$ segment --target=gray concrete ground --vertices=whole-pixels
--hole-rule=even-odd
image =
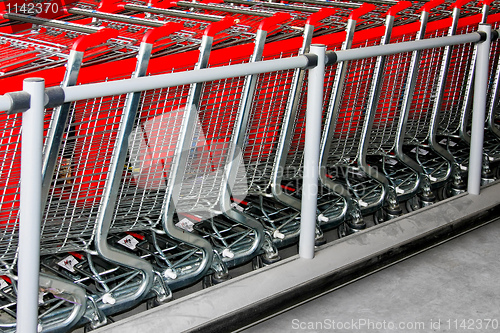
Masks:
[[[397,264],[279,315],[245,330],[244,333],[277,332],[324,332],[328,331],[343,332],[500,332],[500,218],[496,221],[415,256]]]

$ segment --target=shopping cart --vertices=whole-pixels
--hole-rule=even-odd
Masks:
[[[500,179],[500,170],[499,163],[500,157],[498,154],[500,147],[499,142],[500,136],[499,121],[500,117],[499,113],[500,75],[500,63],[499,59],[500,55],[498,37],[491,43],[490,62],[490,77],[488,89],[487,116],[485,126],[484,148],[486,161],[484,161],[483,171],[490,179],[492,174],[496,179]],[[499,21],[492,23],[492,28],[499,30],[500,26]]]
[[[464,185],[459,168],[451,154],[436,141],[435,136],[438,124],[438,115],[441,109],[452,48],[446,46],[445,48],[422,51],[417,51],[420,58],[419,68],[415,78],[416,82],[410,105],[407,106],[408,110],[405,139],[403,152],[419,163],[427,176],[425,180],[430,182],[433,189],[441,188],[438,193],[448,192],[448,188],[452,187],[455,194],[464,190]],[[458,1],[453,4],[452,23],[448,30],[442,26],[428,32],[426,36],[439,36],[456,34],[462,8],[468,1]],[[447,182],[451,176],[453,182]],[[467,58],[461,61],[471,61]]]
[[[238,150],[242,152],[248,193],[244,200],[234,201],[232,206],[257,219],[264,225],[268,239],[272,241],[265,244],[267,250],[275,246],[281,247],[296,241],[298,236],[300,216],[300,210],[273,199],[271,191],[273,170],[277,168],[275,164],[276,155],[281,136],[282,126],[287,126],[284,117],[289,108],[294,103],[289,99],[299,94],[298,72],[289,70],[247,77],[245,81],[243,99],[238,108],[238,131],[233,139]],[[322,9],[309,17],[305,27],[303,49],[308,50],[314,30],[320,29],[325,25],[322,21],[326,21],[335,13],[335,9]],[[257,260],[268,264],[278,259],[276,250],[265,254]],[[297,51],[292,47],[290,51],[282,50],[277,56],[272,52],[266,56],[267,60],[293,55]],[[261,60],[264,49],[254,51],[253,61]],[[234,167],[229,171],[237,178],[238,167]],[[322,230],[318,229],[319,235]]]
[[[96,242],[97,252],[109,260],[116,262],[138,267],[143,269],[145,283],[151,284],[152,274],[149,264],[141,261],[135,255],[123,256],[109,248],[106,244],[107,228],[103,231],[99,220],[95,223],[97,210],[93,209],[103,193],[99,189],[92,186],[104,178],[98,173],[92,174],[97,166],[96,159],[88,158],[83,162],[74,159],[75,155],[90,152],[96,147],[90,148],[86,151],[81,149],[87,139],[92,143],[104,138],[97,130],[107,131],[114,130],[116,126],[108,125],[110,118],[106,114],[103,122],[87,117],[84,113],[94,107],[96,114],[92,117],[99,117],[97,110],[101,108],[122,108],[124,99],[117,98],[113,100],[102,99],[99,106],[74,106],[71,117],[71,124],[66,126],[67,115],[69,106],[64,106],[55,112],[54,123],[60,126],[50,126],[52,139],[64,136],[61,145],[47,140],[51,145],[45,163],[57,169],[55,180],[48,176],[45,180],[47,192],[50,187],[50,194],[44,193],[50,198],[46,212],[44,230],[52,235],[44,241],[57,248],[48,251],[42,262],[44,269],[69,279],[86,288],[95,310],[87,314],[93,327],[106,321],[105,315],[123,310],[141,300],[149,290],[149,286],[140,283],[140,272],[127,273],[124,269],[92,255],[92,239],[95,235],[96,229],[100,230]],[[75,84],[83,55],[81,51],[87,47],[86,43],[78,41],[69,57],[70,61],[64,85]],[[199,257],[198,249],[193,250],[186,245],[163,242],[164,248],[170,252],[169,261],[175,265],[180,260],[187,266],[189,255]],[[165,285],[162,285],[163,279],[155,279],[160,286],[153,286],[160,300],[168,298],[169,292]],[[120,238],[116,242],[128,244],[134,236],[127,234],[128,238]],[[105,171],[106,165],[100,165],[100,172]],[[196,266],[201,260],[190,260]],[[67,266],[61,266],[60,262],[69,262]],[[105,148],[102,154],[110,153]],[[46,170],[47,175],[53,174]],[[134,229],[132,224],[128,229]],[[92,124],[96,127],[89,129]],[[65,252],[74,249],[71,253]]]
[[[465,179],[468,167],[470,146],[469,123],[472,104],[473,92],[473,79],[475,75],[476,54],[474,45],[461,45],[459,46],[454,46],[450,52],[450,60],[442,99],[442,103],[438,117],[438,122],[436,133],[436,141],[447,149],[454,159],[456,167]],[[490,168],[485,164],[482,177],[482,182],[493,181],[493,175],[486,170]],[[456,34],[468,33],[476,29],[476,26],[472,25],[465,27],[457,28]],[[483,4],[482,22],[486,22],[489,10],[490,2]],[[441,191],[444,198],[451,195],[451,189]],[[485,154],[484,163],[487,163],[488,159]]]
[[[80,115],[75,123],[77,142],[74,151],[79,155],[92,151],[99,152],[99,160],[94,156],[82,158],[84,164],[71,167],[76,176],[72,186],[78,185],[78,200],[82,205],[90,208],[96,205],[92,200],[102,193],[112,193],[111,186],[117,187],[118,195],[115,208],[114,198],[107,198],[99,203],[108,223],[114,244],[120,244],[128,240],[135,244],[134,249],[141,256],[149,259],[171,288],[180,288],[201,278],[210,267],[220,278],[224,276],[226,263],[234,266],[260,248],[262,228],[257,222],[246,222],[240,218],[237,224],[211,215],[216,215],[208,204],[217,205],[218,193],[223,169],[216,166],[223,166],[224,151],[228,149],[229,140],[222,138],[214,138],[209,128],[203,128],[203,132],[195,125],[199,122],[187,116],[191,107],[197,105],[200,124],[212,124],[203,120],[204,105],[199,101],[212,99],[210,89],[202,90],[202,84],[194,84],[189,91],[187,86],[163,91],[144,92],[141,98],[137,119],[129,142],[121,141],[117,144],[113,142],[115,135],[107,132],[122,131],[119,120],[122,116],[115,113],[122,107],[117,97],[115,102],[106,100],[93,101],[84,106],[89,110],[96,109],[103,113],[98,114]],[[182,133],[195,148],[189,146],[185,162],[189,167],[179,169],[185,179],[180,182],[179,194],[175,197],[176,192],[167,190],[174,182],[166,182],[177,168],[174,163],[176,158],[174,151],[178,141],[178,128],[185,116],[189,118],[200,143],[194,144],[187,133]],[[203,68],[207,65],[215,31],[213,26],[203,42],[197,68]],[[117,179],[122,163],[113,161],[111,170],[97,169],[113,156],[123,155],[128,144],[130,150],[126,159],[128,166],[121,178],[122,182]],[[212,254],[211,246],[201,238],[178,228],[188,229],[196,225],[195,232],[213,241],[218,251]],[[177,239],[180,243],[167,238],[158,227],[161,223],[169,235]],[[198,219],[209,219],[209,228],[194,223]],[[177,248],[184,249],[182,254],[172,255],[175,243],[180,244]],[[111,154],[111,146],[121,150],[121,154]],[[232,27],[225,22],[218,22],[226,25],[218,30],[223,31]],[[207,162],[212,172],[205,175]],[[240,88],[235,79],[234,94]],[[190,187],[188,195],[184,194],[185,189]],[[208,109],[204,117],[212,115]],[[189,246],[197,248],[189,253]],[[203,146],[207,140],[212,146]],[[222,231],[220,223],[226,223]],[[216,258],[211,265],[213,254]],[[173,216],[176,210],[179,217]],[[201,191],[197,195],[192,191]]]
[[[242,141],[251,106],[251,100],[256,88],[256,76],[250,76],[205,83],[200,100],[197,106],[201,129],[194,131],[204,133],[195,136],[197,144],[204,152],[202,160],[193,154],[185,163],[192,168],[187,168],[182,180],[179,196],[186,202],[176,205],[177,211],[194,211],[190,218],[196,232],[210,239],[226,265],[230,266],[243,263],[256,256],[262,249],[269,260],[276,259],[277,252],[271,240],[265,237],[262,225],[244,210],[241,205],[248,192],[248,176],[247,153],[242,148]],[[250,58],[252,62],[261,60],[267,37],[280,31],[280,26],[291,18],[288,14],[280,13],[261,22],[257,33],[254,51]],[[238,63],[246,60],[233,55],[232,63]],[[249,225],[254,230],[246,230],[241,228],[242,223]],[[193,183],[193,179],[204,185],[198,189]],[[214,216],[214,209],[221,216]]]
[[[428,181],[422,181],[423,170],[418,163],[407,156],[401,150],[405,129],[405,110],[414,87],[414,83],[410,83],[413,74],[417,69],[417,53],[401,53],[395,55],[379,58],[376,71],[379,72],[372,84],[373,95],[370,99],[369,110],[372,125],[368,136],[369,140],[364,140],[362,149],[365,155],[368,164],[381,170],[388,180],[391,188],[389,200],[393,201],[392,207],[396,206],[395,197],[400,202],[404,201],[408,211],[416,210],[422,206],[430,205],[435,199],[430,189]],[[431,10],[439,12],[443,6],[443,0],[437,0],[425,4],[421,9],[420,28],[416,34],[407,33],[398,36],[390,41],[394,43],[421,39],[425,34]],[[381,210],[374,216],[377,222],[383,221],[395,216],[394,211]],[[381,43],[385,43],[389,40],[387,35]],[[420,189],[419,196],[415,195]]]
[[[105,292],[99,297],[79,274],[76,257],[81,257],[76,253],[67,255],[49,266],[42,264],[40,291],[39,322],[40,329],[51,330],[75,325],[83,315],[100,317],[99,311],[94,303],[107,297]],[[16,269],[18,229],[19,189],[19,150],[21,125],[20,121],[21,117],[17,115],[2,116],[5,125],[2,129],[2,151],[4,155],[3,162],[5,166],[10,168],[10,173],[2,173],[1,180],[3,185],[1,222],[4,226],[2,240],[2,253],[3,271],[5,275],[1,302],[5,305],[2,309],[2,320],[0,327],[6,330],[15,329]],[[41,255],[50,257],[62,251],[72,251],[81,248],[85,238],[92,231],[92,227],[82,228],[76,227],[75,243],[71,242],[58,242],[61,236],[67,241],[66,233],[72,228],[49,213],[46,208],[42,232]],[[68,70],[63,84],[67,86],[75,84],[85,51],[100,48],[107,43],[109,38],[116,36],[114,31],[104,29],[94,34],[82,36],[74,42],[73,49],[68,56]],[[64,107],[48,110],[45,116],[45,157],[50,156],[51,145],[57,146],[55,133],[61,133],[56,127],[60,125],[65,112]],[[69,282],[66,276],[55,273],[60,269],[65,269],[69,275],[79,276],[76,283]],[[49,182],[53,175],[46,163],[43,171],[45,183]],[[49,201],[59,205],[60,192]],[[24,40],[13,36],[12,40]],[[109,276],[117,272],[107,272]],[[59,171],[65,169],[61,164]],[[108,297],[109,303],[114,302]]]
[[[372,213],[381,207],[384,201],[387,181],[377,172],[372,168],[361,165],[365,161],[359,160],[361,140],[366,136],[365,117],[365,106],[374,72],[375,66],[375,59],[367,59],[362,61],[344,62],[339,63],[334,70],[328,68],[325,74],[329,101],[327,107],[320,152],[320,179],[323,186],[346,197],[351,217],[338,229],[341,235],[361,229],[366,227],[361,215]],[[347,29],[346,39],[342,46],[342,50],[350,49],[353,44],[353,38],[356,25],[356,17],[351,17]],[[374,37],[365,40],[354,47],[361,47],[377,44],[379,38]]]

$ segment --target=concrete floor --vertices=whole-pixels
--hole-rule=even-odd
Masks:
[[[500,332],[500,326],[500,218],[491,223],[353,283],[244,330],[245,333],[277,332],[320,332],[324,331],[347,332]]]

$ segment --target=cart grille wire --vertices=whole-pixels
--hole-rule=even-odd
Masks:
[[[382,80],[380,88],[380,95],[373,121],[368,154],[388,154],[394,151],[396,139],[398,132],[398,124],[400,120],[402,101],[406,84],[406,81],[410,65],[412,54],[409,52],[405,53],[399,53],[394,55],[386,56]],[[415,39],[415,35],[402,35],[390,42],[395,43],[410,41]]]
[[[464,110],[464,101],[466,101],[466,85],[473,79],[469,70],[473,58],[474,48],[474,44],[464,44],[453,47],[451,57],[442,103],[439,116],[439,126],[438,133],[444,135],[458,135],[462,119],[465,115]],[[473,32],[478,27],[470,26],[457,30],[457,35]]]
[[[0,52],[0,77],[9,76],[20,74],[25,72],[43,68],[51,68],[62,65],[66,61],[69,50],[67,46],[58,42],[65,42],[56,38],[49,43],[43,40],[37,40],[33,38],[38,35],[30,32],[24,35],[15,35],[0,33],[0,45],[2,48]]]
[[[376,61],[375,57],[360,60],[350,61],[347,65],[348,67],[344,84],[342,91],[338,98],[340,98],[340,107],[335,119],[331,120],[335,122],[335,132],[333,138],[327,138],[332,141],[328,155],[328,165],[330,166],[350,164],[354,163],[358,154],[360,140],[366,112],[367,101],[371,88],[371,81]],[[379,44],[379,40],[369,40],[353,47],[365,47]]]
[[[17,75],[41,69],[47,69],[62,66],[67,60],[71,45],[80,37],[87,34],[64,29],[41,26],[38,29],[16,34],[10,34],[0,33],[0,44],[3,50],[0,54],[0,76],[10,76]],[[101,63],[128,58],[137,53],[139,37],[141,37],[144,29],[139,33],[132,34],[124,32],[122,28],[120,32],[123,36],[111,39],[102,45],[90,48],[85,52],[84,59],[84,66],[88,66]]]
[[[245,77],[235,77],[204,83],[199,102],[193,135],[188,139],[191,143],[191,149],[188,155],[187,164],[183,174],[182,181],[178,186],[178,196],[176,204],[178,214],[194,213],[203,221],[217,214],[220,194],[225,182],[226,167],[231,163],[242,163],[241,154],[232,161],[230,159],[231,145],[235,136],[235,123],[237,119]],[[241,197],[246,195],[247,184],[243,174],[238,177],[232,190],[233,196]],[[234,59],[230,64],[242,63],[247,59]],[[223,64],[215,64],[220,67]]]
[[[99,206],[103,192],[103,183],[105,183],[112,147],[109,142],[115,138],[121,111],[125,100],[124,96],[114,96],[77,102],[72,105],[71,115],[59,153],[57,167],[46,206],[42,231],[43,237],[41,243],[42,254],[49,253],[82,249],[93,239]]]
[[[297,105],[297,109],[295,119],[292,119],[292,137],[290,141],[290,145],[283,171],[283,180],[292,180],[301,179],[303,176],[304,152],[305,138],[305,128],[307,101],[307,94],[300,94]],[[333,88],[335,73],[337,68],[337,64],[325,67],[324,97],[323,106],[323,112],[326,111]],[[303,74],[302,91],[307,91],[308,87],[308,74],[306,70]],[[340,50],[341,44],[333,44],[327,46],[328,49],[333,51]]]
[[[19,192],[20,168],[21,145],[20,138],[22,115],[18,114],[8,116],[1,114],[0,128],[1,132],[0,141],[1,162],[0,175],[0,189],[2,196],[2,202],[0,212],[0,256],[1,260],[10,266],[15,257],[17,249],[18,233],[18,214],[20,194]],[[7,268],[2,265],[0,270]]]
[[[1,200],[0,211],[0,259],[3,263],[0,267],[0,271],[5,268],[4,264],[8,266],[13,265],[17,256],[17,248],[19,228],[19,209],[20,191],[19,186],[21,171],[21,140],[22,114],[16,114],[12,115],[0,114],[0,196]],[[52,113],[50,109],[44,114],[44,138],[46,135]]]
[[[246,171],[246,175],[249,185],[249,191],[252,193],[265,193],[271,184],[272,177],[272,172],[275,167],[275,159],[276,149],[280,136],[284,113],[288,104],[289,92],[294,74],[294,70],[287,70],[267,73],[260,75],[257,82],[246,134],[246,140],[244,150],[244,156]],[[280,58],[292,56],[292,53],[282,54],[271,58]]]
[[[432,107],[436,101],[436,87],[442,60],[444,48],[436,48],[428,50],[422,50],[417,78],[416,86],[409,112],[407,123],[405,141],[409,144],[423,143],[428,138],[431,121]],[[432,38],[447,36],[447,29],[442,29],[426,34],[426,38]]]
[[[500,43],[498,39],[491,43],[489,70],[490,75],[489,76],[487,100],[487,116],[486,121],[490,118],[495,119],[495,117],[500,119],[500,98],[495,101],[492,98],[499,93],[498,91],[496,94],[494,90],[500,79]],[[495,22],[492,26],[493,29],[500,29],[500,22]],[[472,117],[469,117],[469,129],[472,125]],[[497,105],[493,105],[496,101]]]

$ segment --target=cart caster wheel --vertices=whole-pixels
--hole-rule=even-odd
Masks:
[[[99,324],[96,326],[94,326],[90,323],[85,324],[83,328],[83,332],[85,333],[90,332],[105,326],[109,324],[111,324],[115,322],[112,318],[108,317],[106,317],[106,322],[103,324]]]
[[[158,298],[154,297],[152,298],[147,300],[146,303],[146,308],[147,310],[152,309],[161,305],[161,303],[156,299]]]
[[[418,196],[414,196],[406,201],[405,204],[406,208],[408,212],[412,212],[417,210],[421,208],[422,207],[420,198]]]
[[[208,275],[203,278],[202,285],[203,289],[222,283],[230,279],[230,277],[228,274],[218,277],[214,275],[216,274],[210,274],[212,275]]]
[[[351,226],[346,222],[343,222],[337,229],[337,233],[339,238],[342,238],[358,232],[366,228],[366,226],[364,223],[360,225],[362,227],[360,228],[354,228]]]
[[[496,166],[494,173],[496,181],[497,180],[499,180],[500,178],[500,165]]]
[[[347,236],[346,228],[345,223],[343,223],[337,228],[338,238],[342,238],[346,236]]]
[[[494,182],[496,178],[497,178],[495,174],[495,170],[488,169],[488,172],[482,172],[481,177],[481,186],[483,186],[488,184]]]
[[[445,185],[437,190],[437,196],[440,201],[443,200],[447,199],[457,194],[460,189],[454,191],[454,190],[452,187],[452,183],[448,182]],[[454,192],[458,192],[456,193],[454,195]]]
[[[256,270],[261,268],[264,267],[261,256],[260,255],[255,257],[252,260],[252,270]]]
[[[388,220],[386,211],[382,208],[381,208],[373,214],[373,218],[375,225],[385,222]]]
[[[315,245],[316,247],[326,244],[326,240],[324,236],[322,236],[320,237],[315,239]]]
[[[261,255],[261,260],[264,266],[267,266],[275,263],[281,260],[281,258],[279,255],[275,255],[271,257],[270,257],[266,255]]]
[[[437,197],[439,201],[445,200],[446,199],[450,197],[450,193],[449,195],[448,191],[446,183],[445,185],[437,190]]]
[[[281,257],[278,255],[274,256],[271,258],[265,255],[258,255],[252,259],[252,270],[256,270],[270,265],[275,263],[281,260]]]

